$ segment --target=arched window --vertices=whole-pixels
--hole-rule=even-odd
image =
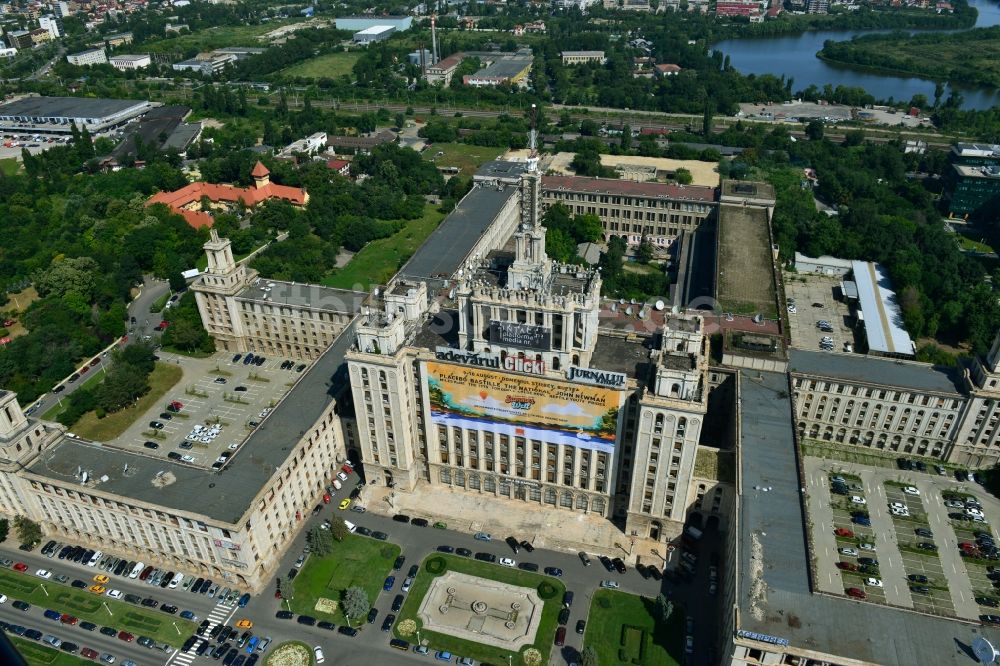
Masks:
[[[672,383],[670,390],[670,396],[675,397],[680,395],[680,391],[681,389],[680,384],[676,383]]]
[[[546,488],[545,493],[545,503],[555,505],[556,503],[556,491],[552,488]]]

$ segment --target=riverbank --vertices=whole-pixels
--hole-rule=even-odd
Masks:
[[[963,1],[955,2],[955,13],[941,14],[927,10],[894,9],[890,11],[865,8],[853,11],[831,9],[829,14],[793,14],[786,12],[773,19],[758,23],[745,24],[739,23],[720,30],[725,39],[742,38],[750,39],[798,35],[807,32],[834,31],[883,30],[961,30],[971,28],[978,23],[978,9]]]
[[[826,62],[873,72],[916,76],[937,81],[945,81],[983,87],[1000,87],[1000,27],[995,26],[953,33],[912,34],[903,32],[859,36],[847,41],[827,41],[816,56]]]

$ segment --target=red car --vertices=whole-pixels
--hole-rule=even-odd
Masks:
[[[557,630],[554,642],[556,646],[563,646],[565,642],[566,631],[566,627],[560,626]]]
[[[851,597],[859,599],[866,599],[866,594],[862,589],[852,587],[846,590],[846,594]]]
[[[13,564],[13,570],[21,572],[25,572],[28,568],[26,564],[20,562]]]
[[[183,403],[176,401],[172,401],[167,409],[171,409],[173,411],[179,411],[184,407]]]
[[[349,475],[353,473],[353,469],[350,465],[344,464],[341,469],[344,473]]]
[[[99,654],[97,651],[92,649],[88,647],[83,647],[81,650],[81,655],[86,658],[94,660],[98,658]]]
[[[854,537],[854,533],[850,529],[844,528],[836,528],[834,532],[836,536],[851,538]]]
[[[78,618],[68,614],[63,614],[60,619],[61,623],[69,625],[75,625],[79,622]]]
[[[158,325],[162,328],[160,329],[165,329],[169,326],[170,322],[166,321],[167,320],[162,320]]]
[[[331,496],[328,494],[324,494],[323,497],[323,501],[325,504],[329,504],[331,500]]]
[[[79,372],[81,375],[87,373],[89,370],[90,366],[86,365],[81,368],[80,368]]]
[[[92,367],[98,365],[100,362],[100,357],[96,357],[91,360],[89,365]]]
[[[121,640],[126,642],[130,642],[134,640],[134,635],[123,630],[118,633],[117,637]]]
[[[122,344],[126,344],[128,341],[128,335],[123,335],[120,340],[121,345]]]
[[[858,571],[858,566],[852,563],[840,561],[835,564],[839,569],[847,571]]]

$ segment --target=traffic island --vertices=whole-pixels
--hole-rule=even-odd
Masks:
[[[311,666],[314,664],[313,651],[306,644],[296,641],[290,641],[280,644],[272,649],[265,662],[265,666]]]
[[[434,555],[424,561],[401,610],[393,634],[407,641],[483,662],[520,664],[547,663],[554,638],[564,587],[561,581],[551,577],[451,555]]]

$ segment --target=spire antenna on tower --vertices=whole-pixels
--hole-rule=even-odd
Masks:
[[[536,126],[537,118],[537,108],[535,104],[531,104],[529,142],[529,146],[530,150],[528,160],[528,171],[533,172],[537,170],[538,162],[538,155],[536,142],[537,140],[537,130]]]

